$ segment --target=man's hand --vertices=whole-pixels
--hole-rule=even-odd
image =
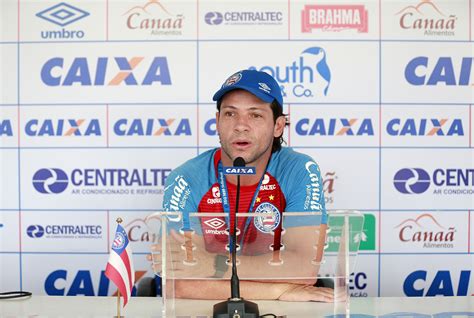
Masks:
[[[320,287],[316,287],[309,285],[297,285],[293,284],[291,287],[279,296],[278,300],[295,302],[296,301],[300,301],[304,302],[308,301],[329,302],[334,302],[334,290],[330,288]]]

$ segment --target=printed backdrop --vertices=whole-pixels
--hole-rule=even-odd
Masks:
[[[472,295],[474,291],[474,213],[474,161],[472,124],[474,120],[473,30],[474,0],[346,0],[336,1],[286,0],[258,1],[94,0],[42,1],[2,0],[0,4],[1,20],[0,151],[1,169],[0,194],[0,291],[21,289],[49,295],[111,295],[115,289],[103,275],[117,216],[121,216],[132,241],[137,278],[151,274],[145,258],[149,243],[157,239],[144,225],[144,217],[161,207],[164,183],[172,168],[218,144],[212,95],[230,74],[245,68],[264,70],[277,78],[284,92],[285,108],[292,122],[284,136],[289,146],[312,156],[322,167],[327,209],[360,209],[366,220],[359,259],[350,283],[352,296],[395,296]]]

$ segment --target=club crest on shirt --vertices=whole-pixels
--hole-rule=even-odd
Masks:
[[[278,227],[280,223],[280,214],[278,209],[272,204],[268,202],[263,202],[256,208],[255,213],[259,213],[263,215],[259,216],[254,216],[254,225],[260,232],[265,233],[270,233]]]

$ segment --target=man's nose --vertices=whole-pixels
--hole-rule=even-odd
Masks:
[[[248,131],[250,128],[250,122],[248,117],[246,116],[239,115],[238,117],[237,115],[236,121],[235,130],[240,131]]]

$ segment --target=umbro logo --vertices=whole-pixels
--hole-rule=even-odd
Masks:
[[[216,230],[221,228],[221,227],[225,225],[225,221],[222,220],[218,218],[213,218],[211,219],[203,222],[207,225],[212,228]]]

